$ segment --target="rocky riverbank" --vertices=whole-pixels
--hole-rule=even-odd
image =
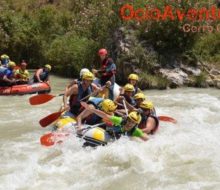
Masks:
[[[114,34],[114,41],[116,48],[113,54],[117,55],[116,60],[117,66],[118,68],[117,73],[117,77],[120,82],[125,83],[129,74],[133,72],[139,74],[141,77],[140,84],[140,88],[144,89],[149,88],[153,88],[162,89],[182,87],[182,86],[199,87],[205,88],[210,87],[215,87],[220,89],[220,70],[210,63],[204,62],[195,58],[192,60],[186,57],[177,55],[170,55],[169,59],[164,61],[160,59],[160,55],[156,52],[152,46],[145,41],[140,41],[137,36],[137,34],[134,29],[124,27],[120,27]]]

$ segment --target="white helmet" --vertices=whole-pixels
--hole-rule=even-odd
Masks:
[[[83,68],[82,70],[81,68],[80,74],[80,78],[82,78],[82,75],[86,72],[90,72],[89,69],[85,68]]]

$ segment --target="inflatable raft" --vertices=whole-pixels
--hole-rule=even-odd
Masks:
[[[53,127],[53,131],[42,136],[40,139],[41,144],[45,146],[52,146],[56,144],[62,143],[64,141],[72,135],[74,135],[77,137],[84,139],[84,143],[83,146],[90,146],[94,147],[100,145],[105,145],[109,142],[113,140],[109,134],[103,129],[97,126],[101,124],[98,124],[93,126],[85,125],[84,125],[81,133],[80,134],[76,132],[76,120],[66,115],[69,113],[65,113],[64,115],[60,117],[54,125]]]
[[[26,94],[43,93],[49,93],[51,89],[50,90],[50,86],[46,83],[35,83],[33,84],[27,84],[19,85],[15,85],[11,87],[0,87],[0,95],[22,95]]]

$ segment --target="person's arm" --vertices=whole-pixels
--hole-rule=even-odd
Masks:
[[[109,115],[102,111],[94,108],[92,108],[85,102],[81,102],[81,105],[86,109],[97,115],[107,122],[111,122],[116,125],[120,125],[122,122],[123,118],[121,117],[113,116]]]
[[[40,75],[42,71],[43,73],[43,69],[38,69],[36,72],[36,77],[39,83],[40,82],[44,82],[40,79]]]
[[[70,82],[70,83],[66,88],[66,90],[75,84],[77,84],[78,80],[76,79],[74,79],[74,80]]]
[[[141,136],[140,139],[144,140],[142,141],[147,141],[149,139],[147,134],[145,134]]]
[[[84,110],[77,116],[76,120],[77,120],[78,129],[79,131],[82,127],[81,128],[82,122],[82,120],[86,118],[87,117],[93,113],[89,110],[86,109]],[[92,104],[88,105],[92,108],[94,108],[94,106]]]
[[[13,77],[13,73],[7,70],[4,73],[3,80],[10,83],[16,83],[16,81],[15,78],[12,78]],[[12,78],[12,79],[11,78]]]
[[[78,92],[78,86],[76,85],[74,85],[68,89],[66,89],[66,90],[63,97],[63,104],[65,109],[68,110],[69,108],[68,103],[67,105],[67,101],[68,97],[72,95],[73,94],[77,94]]]
[[[156,124],[155,119],[151,117],[149,117],[146,123],[146,127],[143,129],[141,130],[145,133],[148,134],[155,128]]]
[[[94,113],[104,119],[109,120],[110,120],[111,116],[100,110],[93,108],[89,107],[89,111],[93,112]]]
[[[25,80],[28,81],[29,81],[29,79],[30,75],[28,70],[26,70],[26,76]]]
[[[12,83],[16,82],[15,79],[10,79],[6,76],[8,75],[4,75],[3,77],[3,81],[7,82]]]
[[[125,103],[129,111],[137,110],[136,109],[136,108],[130,104],[125,100]]]
[[[97,84],[92,83],[91,85],[93,89],[93,91],[97,91],[97,93],[101,90],[103,90],[101,88],[96,85]]]
[[[142,129],[136,128],[132,135],[132,137],[137,137],[144,141],[147,141],[148,139],[148,135],[141,131],[143,130],[140,130]]]

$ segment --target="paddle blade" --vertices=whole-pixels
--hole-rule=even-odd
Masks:
[[[55,144],[59,144],[63,142],[63,140],[65,140],[70,134],[71,133],[62,132],[60,133],[50,133],[43,135],[40,139],[40,141],[41,145],[48,146],[53,146]]]
[[[160,121],[164,121],[169,122],[176,124],[177,122],[177,120],[171,117],[167,116],[160,116],[158,117]]]
[[[54,96],[49,94],[38,94],[40,95],[36,95],[29,98],[29,103],[32,105],[37,105],[45,103],[49,101],[54,98]]]
[[[48,133],[50,134],[46,134],[41,137],[40,140],[41,145],[48,146],[53,146],[55,142],[54,140],[55,140],[53,133]]]
[[[39,122],[42,127],[45,127],[49,125],[59,118],[62,113],[61,110],[60,112],[56,112],[49,115],[40,120]]]

